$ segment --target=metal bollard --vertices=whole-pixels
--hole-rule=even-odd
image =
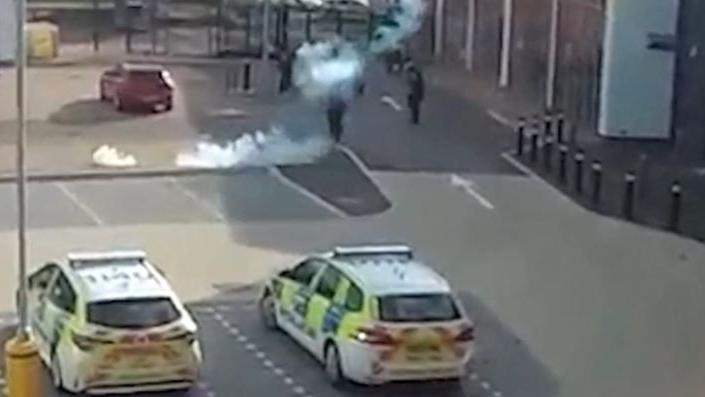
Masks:
[[[552,136],[553,117],[552,117],[550,113],[546,113],[544,116],[543,125],[543,134],[544,140],[550,136]]]
[[[574,157],[575,163],[575,172],[574,176],[575,190],[578,194],[582,194],[583,176],[583,165],[585,157],[583,150],[579,149],[576,153]]]
[[[547,136],[544,141],[543,150],[543,162],[544,170],[548,172],[552,170],[553,143],[553,136]]]
[[[559,144],[563,144],[565,142],[564,137],[564,127],[565,121],[563,113],[559,113],[557,117],[555,122],[556,124],[556,132],[557,140]]]
[[[518,121],[516,129],[517,139],[516,149],[515,152],[517,156],[522,156],[523,154],[525,135],[526,121],[524,117],[520,117]]]
[[[536,132],[532,132],[530,136],[530,160],[533,164],[537,161],[538,149],[538,133]]]
[[[599,205],[601,193],[602,183],[602,172],[603,170],[601,162],[595,159],[592,164],[592,204],[597,207]]]
[[[561,144],[559,147],[559,180],[561,184],[565,184],[566,180],[566,168],[568,148],[567,145]]]
[[[242,78],[241,85],[241,90],[244,92],[249,92],[252,90],[251,83],[251,63],[249,62],[245,62],[243,66]]]
[[[680,222],[681,203],[681,199],[682,189],[679,181],[673,181],[671,188],[671,200],[669,220],[669,229],[672,231],[678,231]]]
[[[342,11],[337,9],[336,14],[336,32],[338,35],[342,35],[343,31],[343,18]]]
[[[628,220],[633,220],[633,213],[634,197],[636,178],[635,174],[631,170],[625,174],[625,187],[623,201],[623,216]]]

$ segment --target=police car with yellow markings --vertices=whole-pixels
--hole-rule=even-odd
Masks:
[[[412,250],[406,246],[366,246],[337,247],[330,252],[312,256],[281,272],[267,282],[260,296],[259,305],[264,324],[271,329],[282,329],[324,364],[326,374],[334,385],[340,385],[349,380],[365,384],[379,384],[394,381],[410,380],[455,379],[462,377],[474,350],[474,325],[447,282],[438,273],[414,258]]]
[[[197,325],[173,291],[159,270],[148,261],[144,252],[138,251],[89,252],[71,253],[63,263],[47,263],[29,277],[29,304],[32,333],[38,344],[41,358],[50,370],[54,385],[59,389],[90,394],[127,393],[142,391],[188,389],[197,381],[202,359],[199,343],[196,337]]]

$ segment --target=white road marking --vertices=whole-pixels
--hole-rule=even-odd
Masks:
[[[282,369],[278,367],[273,367],[272,369],[274,373],[278,376],[283,376],[285,373],[286,372]]]
[[[494,391],[493,393],[493,397],[502,397],[502,393],[498,391]]]
[[[274,367],[274,363],[270,360],[264,360],[263,363],[264,366],[268,368],[270,368]]]
[[[287,376],[284,380],[284,383],[288,385],[290,385],[294,384],[294,380],[292,378],[288,377]]]
[[[511,121],[506,117],[499,113],[499,112],[492,109],[488,109],[487,114],[496,121],[501,124],[508,127],[513,128],[514,128],[514,123]]]
[[[255,356],[259,359],[263,359],[267,356],[266,355],[264,352],[260,351],[258,351]]]
[[[252,343],[248,343],[245,347],[247,350],[252,351],[257,349],[256,345]]]
[[[532,179],[536,180],[548,187],[559,195],[562,199],[566,201],[571,202],[572,200],[556,187],[547,181],[542,178],[532,170],[513,157],[510,151],[501,153],[501,157],[511,165],[520,171],[528,175]]]
[[[482,383],[481,381],[481,387],[486,390],[489,390],[490,388],[490,384],[487,382],[483,381]]]
[[[226,328],[226,329],[230,329],[231,325],[227,320],[222,320],[221,322],[222,326]]]
[[[474,373],[474,372],[470,374],[470,379],[474,381],[478,379],[478,377],[477,373]]]
[[[294,393],[299,395],[303,395],[306,394],[306,390],[302,387],[301,386],[297,386],[293,388]]]
[[[64,184],[59,182],[55,182],[54,185],[65,195],[94,222],[97,226],[102,227],[106,224],[95,211],[91,208],[76,195]]]
[[[303,195],[333,214],[338,217],[345,218],[348,216],[342,210],[324,200],[320,197],[289,179],[282,174],[277,167],[273,166],[268,168],[270,174],[280,180],[281,183]]]
[[[246,336],[242,335],[240,335],[237,339],[239,342],[244,343],[249,339]]]
[[[221,222],[227,222],[227,217],[225,217],[221,210],[211,203],[205,200],[199,196],[194,192],[181,184],[177,179],[173,177],[169,177],[168,181],[179,191],[216,218]]]
[[[235,336],[240,334],[239,329],[235,327],[233,327],[227,330],[231,333],[230,334],[234,335]]]
[[[456,174],[452,174],[450,177],[450,182],[452,186],[456,186],[461,188],[469,195],[476,199],[482,206],[488,209],[493,210],[495,209],[494,205],[474,188],[474,183],[471,181],[463,178]]]
[[[387,95],[380,97],[381,102],[389,106],[398,112],[402,111],[403,107],[392,97]]]
[[[212,316],[218,321],[223,321],[224,318],[223,317],[220,313],[216,313]]]

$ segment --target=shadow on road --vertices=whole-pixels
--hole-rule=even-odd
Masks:
[[[116,111],[112,106],[97,99],[82,99],[64,105],[57,111],[51,114],[49,118],[50,122],[61,125],[87,125],[130,120],[143,115],[136,113],[126,113]]]
[[[471,365],[481,378],[493,384],[500,385],[501,392],[507,395],[518,395],[552,397],[559,395],[559,385],[553,374],[540,362],[533,355],[528,346],[524,344],[506,324],[482,302],[480,298],[469,292],[460,292],[460,298],[475,323],[477,343],[477,351]]]

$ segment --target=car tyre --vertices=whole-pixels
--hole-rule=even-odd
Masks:
[[[52,383],[56,390],[60,390],[61,391],[65,390],[61,368],[58,355],[54,354],[51,360],[50,368],[50,372]]]
[[[102,102],[104,102],[108,99],[102,86],[101,87],[99,93],[101,103]]]
[[[124,109],[124,105],[118,94],[115,94],[113,98],[113,104],[116,110],[119,111],[123,111]]]
[[[165,111],[167,112],[172,110],[173,108],[173,99],[170,98],[166,103],[165,106]]]
[[[337,347],[334,343],[329,343],[325,350],[325,372],[330,384],[337,388],[342,388],[346,382],[345,377],[342,370],[339,351]]]
[[[274,298],[268,290],[260,301],[259,308],[262,322],[267,329],[273,331],[279,328],[276,315],[276,306]]]

